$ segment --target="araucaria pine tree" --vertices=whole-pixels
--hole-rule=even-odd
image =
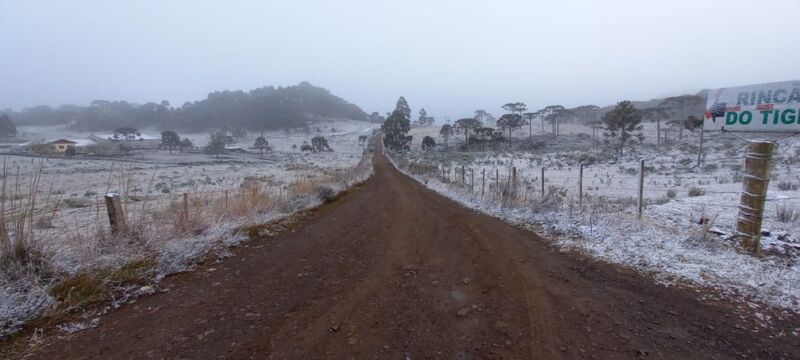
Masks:
[[[618,150],[618,154],[622,155],[625,145],[643,141],[644,137],[641,124],[642,114],[630,101],[625,100],[618,103],[615,108],[604,115],[602,119],[606,143],[612,145]]]

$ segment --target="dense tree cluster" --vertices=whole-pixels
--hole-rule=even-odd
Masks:
[[[164,129],[191,131],[203,131],[219,128],[221,123],[231,127],[258,131],[301,127],[307,125],[316,117],[343,118],[359,120],[368,120],[368,115],[357,106],[331,94],[328,90],[303,82],[298,85],[285,87],[263,87],[246,92],[242,91],[225,91],[210,93],[206,99],[191,103],[187,102],[182,107],[173,107],[166,100],[159,103],[133,104],[123,101],[95,100],[87,107],[69,105],[56,108],[41,106],[30,108],[8,114],[17,124],[36,125],[46,125],[67,124],[72,130],[85,131],[103,131],[109,129],[135,126],[139,128],[152,126]]]
[[[207,145],[204,150],[206,154],[218,156],[224,153],[227,145],[227,139],[228,135],[223,131],[219,131],[211,134]]]
[[[368,121],[376,123],[382,123],[387,119],[383,116],[381,116],[378,112],[372,112],[368,117]]]
[[[311,145],[312,147],[314,152],[331,151],[333,151],[328,144],[327,139],[322,136],[316,136],[311,139]]]
[[[181,144],[181,140],[178,134],[175,131],[167,130],[166,131],[162,131],[161,136],[161,140],[162,146],[167,148],[171,154],[174,149],[179,148]]]
[[[128,141],[135,140],[140,137],[141,137],[141,133],[135,128],[131,127],[121,127],[114,129],[113,134],[111,138],[113,140],[119,140]]]
[[[0,138],[8,138],[15,137],[17,133],[16,127],[14,123],[12,122],[7,114],[0,112]]]

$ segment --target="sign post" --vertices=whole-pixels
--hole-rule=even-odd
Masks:
[[[774,142],[766,141],[750,141],[745,160],[745,173],[743,185],[743,191],[740,198],[739,213],[737,220],[736,235],[740,240],[743,248],[755,254],[760,253],[760,244],[761,228],[767,191],[769,183],[769,164],[774,146]]]
[[[708,96],[703,131],[764,133],[782,133],[795,134],[800,133],[800,80],[710,90]],[[745,172],[736,229],[736,236],[743,248],[757,255],[760,250],[761,227],[769,182],[769,166],[776,140],[758,140],[750,139],[745,158]],[[701,158],[698,154],[698,165]]]

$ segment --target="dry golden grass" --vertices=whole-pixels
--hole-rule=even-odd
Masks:
[[[356,167],[342,170],[315,169],[284,186],[245,179],[239,187],[213,191],[188,191],[184,201],[183,193],[153,196],[151,190],[155,177],[154,172],[149,184],[135,183],[133,165],[114,166],[109,173],[107,192],[114,188],[120,189],[126,228],[124,232],[113,236],[110,232],[106,206],[101,196],[87,202],[81,217],[59,218],[62,210],[68,208],[60,195],[49,191],[43,203],[37,199],[42,165],[21,184],[18,170],[16,181],[9,178],[6,166],[0,187],[0,274],[8,280],[1,284],[23,293],[33,288],[46,291],[57,304],[45,306],[25,303],[18,306],[31,306],[38,314],[55,319],[74,310],[115,299],[121,289],[149,284],[156,274],[165,274],[190,268],[194,260],[228,245],[226,241],[237,238],[235,233],[247,233],[249,225],[257,225],[280,218],[281,214],[303,210],[325,201],[320,194],[332,196],[371,174],[371,161],[368,153]],[[59,225],[58,238],[42,238],[42,232],[34,233],[35,229],[51,229]],[[9,273],[28,280],[11,283]]]
[[[289,185],[289,187],[294,193],[301,194],[309,194],[313,192],[317,185],[312,181],[308,179],[299,179],[301,180],[296,180]]]

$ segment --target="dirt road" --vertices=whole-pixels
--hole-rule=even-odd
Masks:
[[[42,346],[30,355],[36,358],[161,358],[422,359],[430,358],[459,359],[509,358],[522,359],[631,358],[678,359],[755,358],[800,358],[797,336],[774,336],[800,326],[796,318],[775,322],[774,330],[753,332],[753,324],[732,315],[730,303],[700,303],[696,291],[661,287],[645,276],[556,251],[549,243],[533,234],[462,207],[430,191],[395,170],[382,156],[375,156],[375,176],[361,188],[320,209],[288,231],[250,241],[225,260],[166,280],[161,287],[169,291],[142,298],[103,317],[99,326]]]

